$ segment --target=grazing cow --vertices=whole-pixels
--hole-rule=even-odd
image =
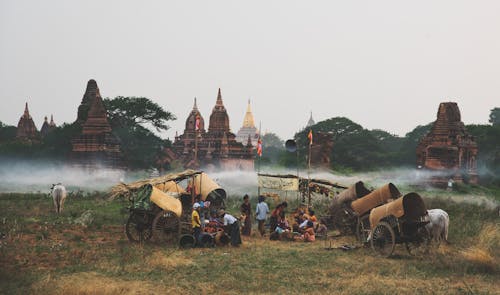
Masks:
[[[426,226],[426,227],[430,234],[433,241],[434,241],[439,245],[442,240],[448,243],[448,236],[449,218],[448,213],[441,209],[431,209],[426,212],[428,212],[430,222]]]
[[[63,209],[63,205],[67,194],[65,187],[60,183],[56,184],[53,184],[51,190],[52,197],[54,202],[56,213],[61,213]]]

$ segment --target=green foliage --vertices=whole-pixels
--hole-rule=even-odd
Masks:
[[[176,119],[175,115],[165,110],[156,103],[145,97],[128,97],[118,96],[113,99],[105,98],[103,102],[108,114],[108,118],[112,125],[116,127],[131,127],[140,125],[144,127],[147,125],[151,125],[158,131],[164,130],[165,131],[169,129],[169,126],[165,122]]]
[[[121,140],[121,148],[124,155],[125,162],[131,168],[147,168],[155,166],[155,162],[159,154],[164,146],[168,146],[170,142],[162,139],[146,127],[153,126],[157,131],[170,129],[166,122],[176,119],[174,115],[166,111],[159,105],[144,97],[125,97],[119,96],[113,99],[106,98],[103,101],[108,113],[108,119],[112,127],[113,131]]]
[[[260,165],[267,165],[276,164],[279,162],[280,156],[284,151],[283,150],[284,144],[283,140],[279,138],[276,134],[272,133],[268,133],[262,136],[262,143],[263,151],[261,159],[256,158],[256,162],[260,161]],[[258,163],[255,164],[258,165]]]
[[[15,139],[16,135],[17,129],[15,126],[11,126],[3,124],[0,120],[0,143],[5,142],[7,142]]]
[[[494,184],[500,187],[500,125],[466,125],[467,131],[473,135],[478,145],[478,155],[477,162],[481,183],[486,184]]]
[[[496,107],[495,108],[491,110],[489,117],[490,118],[489,121],[492,125],[497,126],[499,126],[500,124],[500,108]]]

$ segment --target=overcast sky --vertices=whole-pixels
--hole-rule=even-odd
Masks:
[[[242,124],[248,98],[251,102],[256,123],[261,122],[263,131],[275,132],[283,139],[289,139],[306,125],[311,111],[316,122],[338,116],[345,116],[369,129],[382,129],[402,136],[417,126],[434,120],[440,102],[453,101],[458,103],[464,123],[486,124],[491,108],[500,107],[500,1],[271,1],[44,1],[0,0],[0,121],[16,126],[27,101],[36,124],[40,129],[44,116],[53,114],[57,124],[74,121],[88,80],[96,79],[103,97],[128,96],[144,96],[152,99],[178,118],[162,136],[172,138],[176,131],[182,132],[186,118],[192,107],[194,97],[198,97],[198,106],[207,123],[220,86],[229,117],[232,131],[236,133]]]

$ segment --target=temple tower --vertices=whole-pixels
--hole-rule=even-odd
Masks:
[[[478,183],[476,162],[478,149],[474,138],[466,131],[464,123],[461,120],[460,111],[456,102],[446,102],[440,104],[437,114],[437,118],[428,134],[422,138],[418,145],[416,150],[417,160],[417,166],[420,168],[441,172],[431,180],[436,184],[442,184],[447,182],[451,178],[458,182],[466,181],[472,183]]]
[[[239,130],[236,137],[236,140],[241,143],[246,144],[248,140],[249,136],[250,137],[252,145],[256,146],[258,140],[259,134],[259,132],[255,126],[254,119],[251,109],[250,100],[248,100],[248,103],[246,112],[244,118],[242,127]]]
[[[80,136],[72,140],[72,157],[78,165],[88,168],[96,168],[100,166],[108,168],[120,168],[122,164],[121,160],[120,141],[112,132],[98,87],[94,80],[90,80],[87,85],[87,89],[79,109],[77,123],[80,119],[85,118]],[[87,107],[83,107],[88,102],[88,111],[85,115],[83,112]]]
[[[39,140],[39,134],[34,122],[30,114],[29,113],[28,104],[26,101],[24,113],[23,114],[19,120],[16,133],[16,138],[21,140],[34,141]]]

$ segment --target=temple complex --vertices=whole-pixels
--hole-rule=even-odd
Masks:
[[[255,126],[254,119],[251,109],[250,103],[250,99],[248,102],[247,110],[244,118],[242,127],[241,127],[236,136],[236,140],[241,143],[245,145],[248,141],[249,136],[250,137],[252,145],[256,147],[259,136],[259,132]]]
[[[23,114],[19,120],[16,133],[16,139],[24,141],[30,141],[28,142],[39,141],[40,139],[40,135],[30,114],[29,115],[28,103],[25,104],[25,109]]]
[[[227,170],[237,169],[244,170],[253,170],[254,166],[254,155],[251,141],[248,137],[246,145],[236,141],[236,135],[230,131],[229,118],[223,103],[220,89],[219,89],[216,102],[209,119],[208,130],[205,129],[205,121],[199,110],[195,99],[193,108],[186,120],[184,133],[180,135],[176,135],[175,140],[172,146],[172,150],[176,157],[176,161],[178,161],[186,168],[215,168]]]
[[[450,178],[457,182],[462,182],[477,183],[478,179],[476,161],[478,150],[477,145],[473,137],[466,131],[464,123],[461,120],[460,112],[457,103],[451,102],[440,103],[437,115],[437,119],[434,123],[430,131],[419,143],[416,150],[417,162],[418,167],[438,172],[431,180],[433,183],[438,185],[446,183]]]
[[[72,140],[72,149],[71,158],[78,165],[87,168],[95,168],[99,167],[112,168],[119,168],[122,166],[120,146],[120,141],[112,132],[98,87],[95,80],[89,80],[81,104],[78,109],[78,114],[76,122],[81,124],[82,128],[80,136]]]
[[[44,137],[56,128],[56,124],[54,122],[52,114],[51,116],[51,120],[49,124],[48,120],[46,115],[44,118],[44,122],[40,130],[41,136]]]

